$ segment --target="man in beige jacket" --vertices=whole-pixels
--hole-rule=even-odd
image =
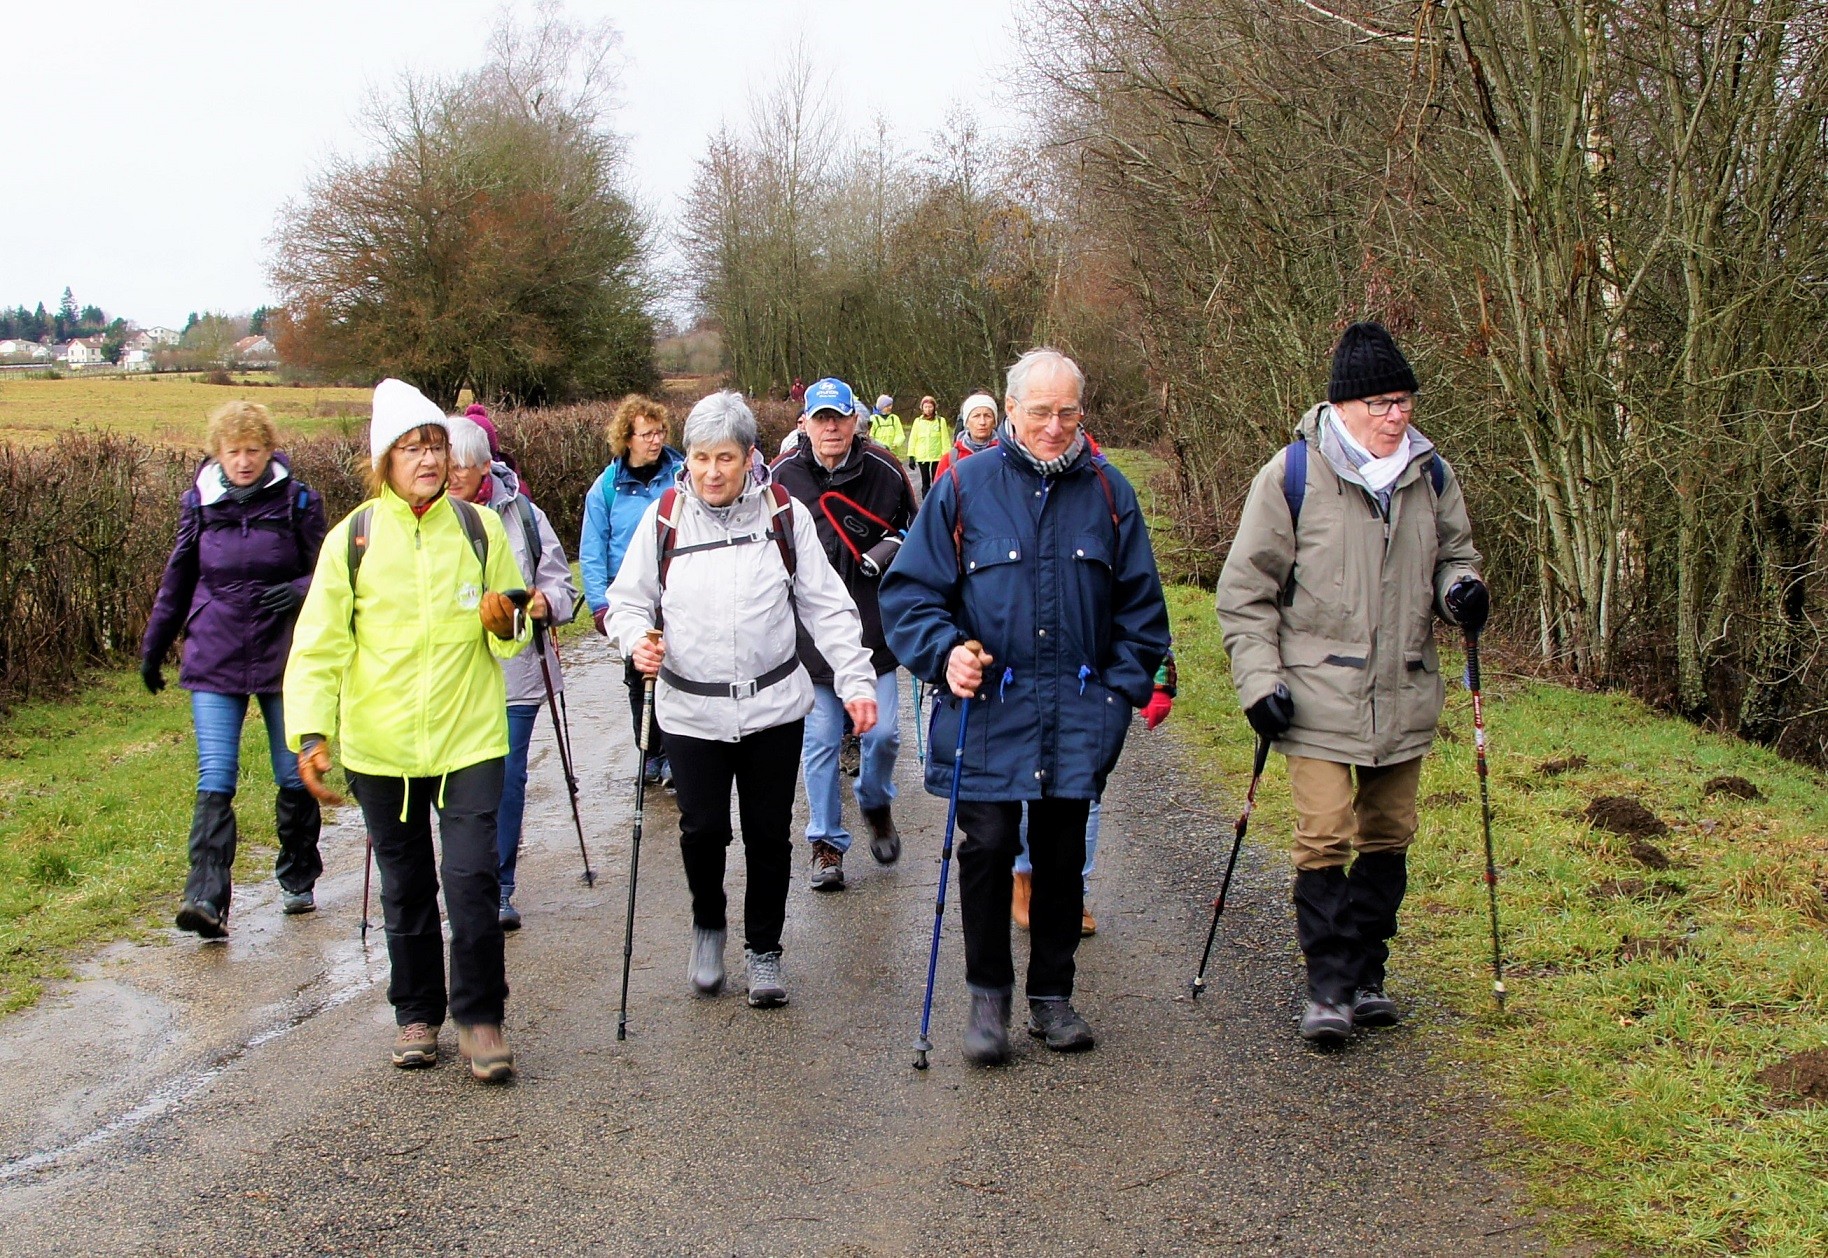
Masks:
[[[1412,368],[1382,325],[1364,322],[1347,328],[1335,350],[1327,400],[1302,416],[1295,442],[1273,457],[1255,478],[1221,576],[1216,605],[1239,699],[1256,734],[1287,756],[1296,816],[1294,893],[1298,936],[1307,964],[1308,998],[1299,1033],[1313,1042],[1342,1042],[1355,1025],[1392,1025],[1398,1012],[1384,991],[1384,968],[1406,884],[1406,850],[1415,835],[1421,759],[1431,746],[1445,697],[1433,636],[1436,613],[1473,635],[1482,628],[1490,607],[1459,482],[1428,439],[1410,424],[1418,388]]]

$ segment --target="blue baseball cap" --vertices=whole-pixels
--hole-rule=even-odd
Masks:
[[[803,414],[809,416],[820,410],[833,410],[845,415],[853,414],[855,404],[854,394],[850,387],[841,380],[829,377],[818,380],[808,387],[805,392]]]

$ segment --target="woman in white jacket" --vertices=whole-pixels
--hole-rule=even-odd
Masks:
[[[714,995],[723,988],[726,930],[725,851],[733,839],[729,801],[732,780],[737,788],[747,869],[744,919],[749,1005],[770,1008],[787,1002],[781,974],[781,937],[791,870],[790,812],[798,773],[803,721],[813,704],[813,686],[796,653],[795,615],[834,671],[834,686],[860,735],[876,723],[875,681],[856,606],[824,555],[812,517],[785,494],[749,475],[757,435],[755,418],[738,393],[720,392],[698,402],[683,427],[689,483],[661,498],[643,517],[608,595],[607,634],[645,675],[657,678],[656,707],[677,789],[682,857],[693,902],[693,942],[688,976],[699,994]]]
[[[517,564],[532,595],[527,609],[532,618],[550,627],[569,623],[578,608],[579,591],[561,543],[545,513],[521,493],[517,474],[504,462],[492,461],[487,432],[469,418],[450,416],[448,427],[450,450],[449,493],[500,514]],[[564,689],[555,640],[547,636],[539,647],[500,661],[507,690],[509,745],[497,818],[500,889],[499,920],[503,930],[518,930],[523,922],[512,902],[523,823],[531,736],[542,704],[546,702],[544,659],[556,691]]]

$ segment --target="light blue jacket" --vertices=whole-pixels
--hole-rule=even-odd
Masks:
[[[587,495],[579,548],[579,560],[586,600],[593,614],[608,605],[607,587],[614,581],[633,534],[647,508],[675,484],[678,472],[684,467],[684,456],[668,445],[660,454],[661,469],[646,485],[626,471],[624,458],[615,459],[598,477]]]

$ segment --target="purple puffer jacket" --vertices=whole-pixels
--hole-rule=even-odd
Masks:
[[[215,459],[204,461],[194,486],[184,494],[176,544],[169,558],[142,644],[141,658],[162,661],[181,631],[186,636],[178,684],[188,690],[232,694],[260,694],[280,692],[297,610],[277,615],[260,607],[257,599],[271,584],[289,582],[304,596],[328,527],[320,495],[292,477],[284,455],[273,454],[266,484],[243,502],[229,495]]]

